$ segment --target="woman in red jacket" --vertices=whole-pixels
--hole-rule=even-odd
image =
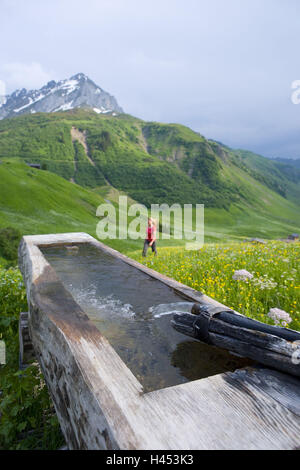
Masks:
[[[156,257],[157,254],[156,243],[156,224],[153,218],[148,218],[147,237],[144,243],[143,256],[146,257],[147,253],[148,247],[152,247],[152,252],[154,252]]]

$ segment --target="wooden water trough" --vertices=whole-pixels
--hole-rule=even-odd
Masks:
[[[297,377],[262,366],[248,367],[144,394],[142,386],[106,339],[74,300],[43,255],[39,248],[53,246],[89,244],[168,286],[189,301],[202,305],[209,305],[227,310],[225,306],[194,290],[160,274],[132,260],[83,233],[70,234],[30,236],[23,237],[19,249],[19,262],[26,287],[28,304],[28,330],[36,355],[41,367],[49,390],[69,449],[185,449],[295,449],[299,447],[300,425],[300,381]]]

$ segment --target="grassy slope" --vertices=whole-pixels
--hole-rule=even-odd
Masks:
[[[233,205],[228,211],[224,211],[208,209],[206,212],[206,221],[209,229],[214,226],[216,233],[221,225],[223,234],[234,234],[236,238],[251,237],[273,238],[284,237],[288,234],[299,231],[300,223],[300,212],[298,207],[292,202],[282,197],[274,191],[268,189],[261,183],[255,180],[249,175],[236,168],[236,172],[227,175],[231,180],[243,185],[244,191],[249,193],[249,203]],[[256,195],[256,199],[251,199],[251,195],[255,191]]]
[[[127,115],[117,117],[101,116],[89,111],[77,110],[71,112],[26,116],[0,121],[0,157],[3,163],[0,167],[1,174],[0,205],[1,209],[0,226],[13,225],[25,233],[37,233],[84,230],[94,235],[96,223],[95,208],[105,198],[116,204],[119,192],[129,194],[133,199],[146,203],[164,202],[171,203],[205,203],[206,241],[237,239],[256,236],[274,238],[299,231],[300,223],[299,206],[295,202],[300,186],[282,176],[273,163],[262,157],[243,151],[234,151],[213,141],[209,141],[186,127],[176,124],[147,123]],[[80,144],[72,145],[71,126],[86,132],[89,154],[95,165],[91,164]],[[13,163],[24,161],[45,163],[51,172],[39,172]],[[117,248],[136,248],[137,242],[121,242],[115,241],[110,243]],[[93,191],[85,190],[66,181],[72,179]],[[55,177],[52,172],[62,175],[66,180]],[[286,192],[286,197],[281,197],[280,192]],[[10,168],[5,162],[11,162]],[[175,242],[163,242],[169,245]]]
[[[22,234],[55,233],[84,231],[96,237],[96,227],[98,220],[95,214],[97,206],[106,201],[96,192],[85,189],[49,172],[30,168],[23,164],[11,161],[0,164],[0,227],[12,226],[20,230]],[[260,236],[268,238],[274,238],[285,235],[290,232],[295,232],[300,225],[300,220],[296,223],[288,223],[288,215],[291,210],[290,217],[295,216],[293,205],[275,193],[269,192],[268,197],[273,199],[271,207],[274,213],[265,214],[259,213],[253,208],[244,209],[234,206],[228,211],[221,209],[205,209],[205,230],[206,242],[242,239],[248,236]],[[127,240],[106,240],[105,242],[117,249],[127,252],[141,248],[141,241]],[[115,204],[118,194],[117,190],[109,187],[109,191],[102,192],[106,200],[110,200]],[[159,240],[159,246],[183,246],[185,241],[167,240]],[[264,194],[264,187],[258,184],[257,190]],[[285,218],[281,217],[284,212]]]
[[[276,187],[282,188],[284,193],[287,198],[299,204],[300,196],[300,169],[296,166],[298,161],[295,161],[295,167],[289,159],[285,162],[286,163],[268,159],[249,151],[241,150],[236,150],[235,153],[246,168],[256,175],[263,175],[263,179],[258,176],[260,181],[265,182],[266,178],[267,178],[271,186]]]
[[[106,202],[103,197],[93,191],[83,188],[76,184],[71,183],[59,176],[47,171],[33,169],[22,163],[9,160],[0,164],[0,229],[9,226],[20,230],[22,235],[50,233],[85,232],[96,237],[96,227],[99,220],[96,216],[96,208],[101,204]],[[139,249],[142,241],[128,240],[108,240],[104,242],[121,251],[127,251]],[[109,198],[116,207],[114,200],[119,192],[110,188]],[[183,244],[171,240],[161,243],[165,246]]]
[[[75,110],[70,112],[46,114],[27,115],[0,121],[0,158],[19,158],[24,161],[45,163],[49,170],[86,187],[95,188],[108,184],[127,193],[134,199],[147,204],[160,202],[175,203],[204,203],[208,207],[226,208],[233,202],[246,201],[250,199],[257,199],[255,191],[245,192],[243,186],[237,184],[229,178],[224,178],[224,169],[234,175],[238,169],[281,195],[285,195],[287,187],[295,189],[295,185],[268,159],[243,151],[233,151],[222,145],[206,139],[199,134],[184,126],[173,124],[148,123],[128,115],[114,117],[107,115],[97,115],[91,111]],[[90,160],[86,156],[82,145],[77,142],[72,143],[71,134],[72,125],[86,134]]]
[[[199,199],[206,196],[205,185],[202,189],[177,167],[161,160],[157,157],[145,153],[139,140],[141,134],[140,121],[127,116],[118,118],[107,117],[98,117],[95,113],[82,112],[70,113],[57,113],[57,115],[46,115],[28,116],[2,121],[0,125],[0,158],[20,158],[28,162],[44,162],[50,170],[69,180],[73,178],[77,183],[93,189],[107,183],[127,193],[133,198],[147,204],[154,202],[194,202],[195,196]],[[79,144],[73,147],[70,132],[73,125],[82,130],[87,131],[87,141],[94,166],[84,156],[84,152],[78,152]]]
[[[96,194],[75,184],[70,183],[58,176],[47,171],[35,170],[22,163],[4,162],[0,166],[0,227],[11,226],[17,228],[24,234],[32,234],[57,232],[84,231],[94,235],[97,219],[95,215],[97,206],[103,202],[102,198]]]

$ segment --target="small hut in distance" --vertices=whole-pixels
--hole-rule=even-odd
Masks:
[[[41,169],[41,164],[31,163],[27,163],[28,166],[32,168],[39,169]]]
[[[299,240],[299,234],[295,233],[292,234],[288,236],[288,240],[292,240],[295,241]]]

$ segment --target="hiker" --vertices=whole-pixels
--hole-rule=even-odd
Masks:
[[[156,224],[153,218],[148,218],[147,237],[144,242],[143,255],[146,258],[147,254],[148,247],[152,247],[152,252],[154,252],[156,257],[157,254],[156,245]]]

